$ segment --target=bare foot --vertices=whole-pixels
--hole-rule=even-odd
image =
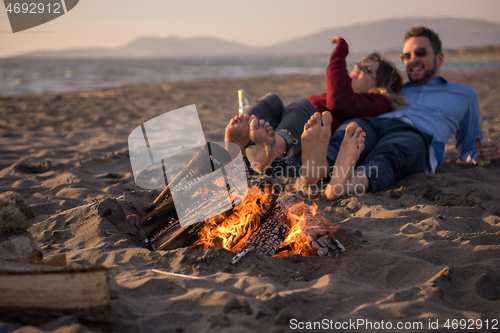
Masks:
[[[340,147],[337,158],[334,165],[330,182],[326,188],[325,193],[328,199],[332,200],[340,198],[347,193],[349,184],[354,172],[354,168],[365,145],[365,138],[366,134],[354,121],[346,127],[345,135]]]
[[[304,183],[309,184],[316,184],[319,180],[327,177],[329,169],[329,163],[326,157],[329,142],[331,134],[331,127],[332,117],[330,112],[324,112],[322,113],[316,112],[304,126],[304,131],[301,137],[302,147],[302,160],[301,177]]]
[[[255,142],[256,146],[256,153],[254,163],[254,167],[261,172],[263,172],[265,168],[269,166],[277,156],[276,145],[276,134],[275,132],[269,123],[264,121],[263,119],[259,120],[253,115],[250,118],[250,129],[249,136],[251,140]]]
[[[250,129],[249,126],[249,114],[242,114],[238,115],[231,119],[225,130],[225,137],[224,142],[231,142],[237,144],[240,148],[242,150],[248,145],[250,141],[249,134]]]

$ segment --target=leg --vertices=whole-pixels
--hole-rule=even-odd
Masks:
[[[328,147],[328,143],[331,135],[331,127],[332,117],[330,112],[324,112],[322,113],[316,112],[304,126],[304,131],[301,137],[302,149],[302,160],[301,173],[302,183],[309,184],[316,184],[319,180],[327,177],[330,169],[330,165],[326,157]]]
[[[280,98],[275,94],[269,93],[250,106],[244,114],[235,116],[226,128],[225,135],[225,142],[232,142],[238,144],[242,150],[244,148],[250,143],[249,134],[249,120],[252,115],[259,119],[263,119],[271,124],[275,129],[278,125],[284,112],[284,107]]]
[[[284,138],[287,144],[287,148],[294,147],[294,153],[300,152],[301,142],[299,139],[303,133],[305,124],[309,121],[314,114],[318,112],[316,108],[305,98],[298,98],[288,105],[282,115],[282,117],[278,127],[273,127],[276,129],[276,133]]]
[[[406,177],[411,174],[425,171],[427,166],[428,150],[432,137],[424,133],[419,133],[410,125],[399,119],[393,118],[380,118],[354,119],[350,122],[356,122],[366,134],[365,147],[360,156],[353,176],[347,183],[347,193],[353,193],[358,194],[367,190],[374,192],[383,190],[395,180]],[[333,134],[328,147],[327,158],[331,164],[336,161],[344,136],[346,122]],[[341,193],[339,188],[336,193]]]
[[[300,138],[305,124],[317,110],[306,98],[299,98],[293,102],[284,110],[280,116],[279,125],[273,127],[278,108],[276,107],[272,112],[272,116],[253,113],[249,120],[252,122],[254,115],[256,119],[250,126],[250,139],[257,144],[257,150],[255,158],[255,165],[261,172],[272,163],[275,159],[283,156],[292,147],[296,148],[290,153],[295,153],[300,150],[300,144],[297,138]],[[271,94],[265,96],[276,104],[278,96]],[[273,131],[267,128],[268,125],[277,130]],[[258,120],[263,118],[265,122]]]
[[[366,157],[373,148],[380,138],[380,129],[367,119],[356,118],[346,122],[339,127],[333,134],[330,139],[328,146],[327,154],[327,158],[331,165],[334,165],[338,155],[340,147],[344,139],[345,135],[346,128],[352,123],[356,123],[363,131],[366,135],[365,140],[365,147],[360,156],[358,164],[363,162]]]
[[[269,93],[254,103],[253,102],[245,112],[249,117],[254,116],[259,120],[262,119],[270,124],[274,129],[278,127],[279,123],[280,123],[285,110],[284,106],[281,100],[277,95],[273,93]]]
[[[335,163],[333,167],[332,176],[330,181],[325,190],[326,197],[331,200],[339,198],[348,192],[351,181],[354,176],[354,168],[359,158],[361,153],[365,147],[365,139],[366,133],[358,126],[356,122],[352,122],[345,128],[345,135],[340,146]]]
[[[416,173],[425,172],[427,167],[428,153],[428,144],[422,135],[412,130],[400,130],[387,133],[381,138],[373,149],[363,162],[360,167],[364,172],[369,180],[370,186],[370,191],[375,192],[381,191],[385,189],[392,183],[399,179],[404,178]]]

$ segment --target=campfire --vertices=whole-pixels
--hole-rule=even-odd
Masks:
[[[144,235],[147,246],[152,250],[168,250],[188,246],[201,249],[222,247],[236,254],[230,263],[235,264],[252,250],[262,255],[281,257],[294,255],[313,256],[335,256],[346,250],[333,236],[337,227],[321,212],[315,204],[309,205],[298,195],[279,190],[269,178],[263,179],[248,189],[246,195],[238,197],[236,192],[231,195],[232,209],[228,209],[223,213],[192,224],[182,225],[174,205],[172,193],[181,188],[192,199],[196,198],[197,207],[216,207],[221,205],[223,194],[228,192],[228,177],[232,173],[226,171],[225,176],[211,180],[210,189],[197,187],[190,191],[191,184],[200,177],[193,165],[187,165],[183,178],[191,179],[190,184],[174,187],[172,185],[180,181],[176,178],[160,195],[149,209],[149,213],[136,223]],[[185,215],[195,214],[196,208]]]

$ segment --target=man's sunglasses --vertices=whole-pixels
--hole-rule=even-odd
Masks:
[[[425,57],[428,53],[427,49],[425,48],[419,48],[413,51],[416,57]],[[411,59],[412,52],[407,52],[400,55],[402,61],[406,61]]]
[[[363,62],[357,62],[353,63],[353,65],[361,70],[362,72],[367,73],[371,75],[373,75],[373,73],[370,69],[369,65],[365,65],[361,63]]]

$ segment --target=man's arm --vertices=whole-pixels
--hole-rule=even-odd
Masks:
[[[498,143],[494,141],[485,142],[481,142],[479,116],[479,106],[477,94],[471,87],[471,93],[469,107],[467,112],[460,123],[460,129],[456,136],[456,147],[461,160],[468,161],[474,164],[478,159],[485,160],[490,160],[494,163],[500,159],[500,148]]]
[[[471,163],[475,163],[478,157],[478,153],[476,143],[476,136],[480,135],[480,121],[479,104],[477,94],[471,87],[467,87],[470,89],[469,96],[469,103],[467,111],[464,115],[460,122],[459,129],[455,135],[456,143],[456,148],[460,159]]]

